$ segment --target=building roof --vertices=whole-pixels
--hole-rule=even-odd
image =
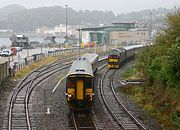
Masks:
[[[104,31],[106,29],[114,29],[112,28],[117,29],[121,29],[125,28],[126,29],[130,29],[134,28],[135,23],[129,22],[115,22],[110,25],[108,25],[100,27],[90,27],[82,28],[79,30],[86,31]]]

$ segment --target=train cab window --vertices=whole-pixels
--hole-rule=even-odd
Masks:
[[[74,88],[75,87],[75,83],[73,79],[69,78],[68,81],[68,87],[70,88]]]
[[[91,78],[87,78],[86,80],[85,78],[84,86],[85,84],[86,88],[92,88],[92,82]]]

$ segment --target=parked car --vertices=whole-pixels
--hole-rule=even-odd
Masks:
[[[22,47],[15,47],[17,51],[17,52],[22,51]]]
[[[11,56],[14,54],[12,53],[11,49],[3,49],[1,53],[0,54],[0,55],[4,57]]]
[[[17,49],[14,47],[12,47],[11,50],[14,56],[17,54]]]

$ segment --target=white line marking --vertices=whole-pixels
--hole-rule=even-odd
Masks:
[[[57,88],[63,79],[64,79],[68,76],[65,76],[61,79],[60,79],[56,86],[54,88],[52,92],[53,94]]]

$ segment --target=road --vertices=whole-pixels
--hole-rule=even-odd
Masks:
[[[47,51],[51,49],[49,48],[42,48],[42,51],[41,48],[36,48],[34,49],[24,49],[21,51],[16,53],[18,54],[16,56],[4,57],[0,57],[0,64],[6,62],[6,61],[10,61],[10,66],[12,67],[15,61],[16,62],[24,62],[24,60],[26,57],[30,57],[34,54],[38,54],[42,53],[46,54],[49,52]]]

